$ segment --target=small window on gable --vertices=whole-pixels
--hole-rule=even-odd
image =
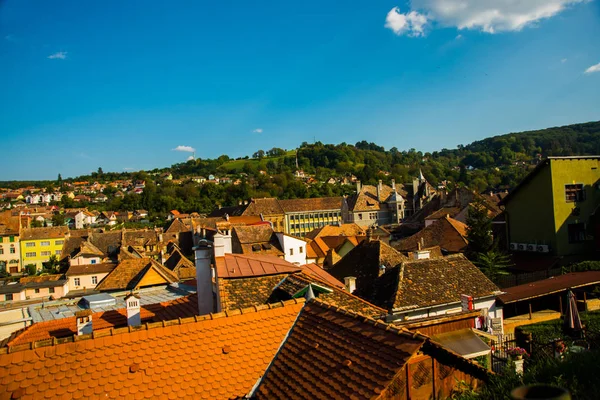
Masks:
[[[569,184],[565,186],[565,194],[566,202],[580,202],[585,200],[585,190],[583,184]]]

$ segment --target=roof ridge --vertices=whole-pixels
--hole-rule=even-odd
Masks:
[[[261,311],[287,307],[305,302],[305,298],[298,298],[269,304],[251,306],[246,308],[232,309],[216,313],[212,313],[204,315],[166,320],[155,322],[147,322],[138,326],[127,326],[119,328],[108,328],[96,330],[90,334],[78,335],[77,334],[63,338],[57,339],[55,337],[12,346],[8,343],[6,347],[0,348],[0,355],[5,354],[11,354],[16,352],[54,346],[67,343],[72,343],[122,334],[144,331],[148,331],[155,328],[159,328],[218,319],[257,313]],[[34,326],[35,324],[29,325]]]

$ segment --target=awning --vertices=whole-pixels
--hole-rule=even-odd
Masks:
[[[490,347],[478,336],[470,329],[463,329],[431,336],[433,340],[441,344],[445,347],[457,353],[466,358],[474,358],[479,356],[486,355],[491,351]]]

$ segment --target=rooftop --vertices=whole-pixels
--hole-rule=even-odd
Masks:
[[[257,276],[274,275],[284,273],[292,273],[301,271],[301,268],[289,262],[274,256],[261,255],[224,254],[225,256],[216,258],[217,277],[222,278],[239,278]]]

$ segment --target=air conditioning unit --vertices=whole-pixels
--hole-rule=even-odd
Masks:
[[[527,247],[527,251],[536,251],[537,245],[535,244],[528,244]]]
[[[518,243],[510,243],[510,250],[516,251],[517,249],[518,251]]]
[[[528,244],[518,244],[518,250],[522,251],[526,251],[527,245]]]
[[[549,252],[549,246],[547,245],[539,245],[538,244],[537,249],[538,252],[547,253]]]

